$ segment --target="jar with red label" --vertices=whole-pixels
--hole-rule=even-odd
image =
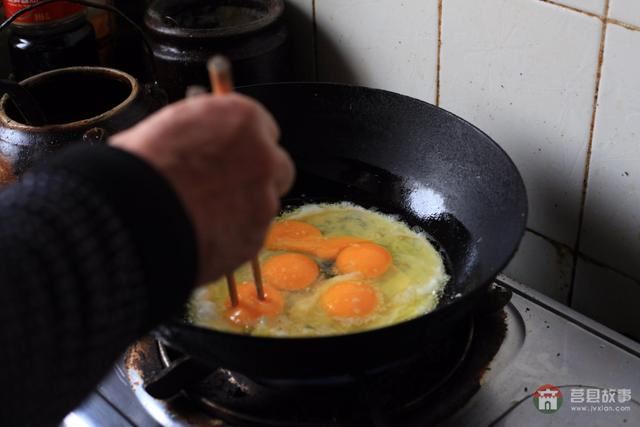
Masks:
[[[95,33],[93,28],[86,16],[86,7],[81,5],[68,2],[55,2],[40,7],[21,16],[13,23],[9,40],[9,52],[13,71],[16,79],[21,80],[30,76],[46,71],[59,68],[82,65],[97,65],[99,60]],[[3,0],[5,15],[8,17],[25,8],[39,2],[39,0]]]

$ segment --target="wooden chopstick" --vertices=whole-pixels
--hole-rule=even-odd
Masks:
[[[231,93],[234,89],[231,67],[229,60],[223,56],[218,55],[211,58],[208,62],[207,66],[213,94],[216,95],[222,95]]]
[[[226,273],[225,275],[227,283],[228,289],[229,294],[232,306],[235,307],[239,304],[238,296],[235,277],[233,273],[233,272],[229,273]]]
[[[265,298],[264,288],[262,278],[260,264],[258,258],[254,257],[251,261],[252,269],[253,276],[258,298],[263,301]]]
[[[232,74],[231,65],[228,59],[223,56],[218,55],[213,57],[208,61],[207,66],[213,94],[216,95],[224,95],[233,92],[234,88]],[[265,300],[265,295],[259,261],[255,256],[251,261],[254,282],[259,300]],[[232,272],[226,274],[226,277],[232,306],[238,305],[238,299],[235,278]]]
[[[229,296],[233,307],[236,307],[239,303],[238,295],[236,285],[236,281],[233,272],[231,273],[226,273],[225,275],[227,283]],[[201,86],[188,86],[187,88],[185,97],[188,98],[200,95],[207,93],[207,89]]]

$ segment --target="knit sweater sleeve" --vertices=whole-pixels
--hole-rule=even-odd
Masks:
[[[104,146],[72,148],[0,192],[0,426],[55,425],[90,392],[127,344],[181,307],[194,283],[196,272],[196,247],[194,233],[185,211],[168,183],[145,162],[123,151]]]

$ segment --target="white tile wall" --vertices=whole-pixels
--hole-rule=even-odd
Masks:
[[[581,248],[586,254],[628,273],[640,279],[640,32],[632,31],[613,25],[608,25],[605,52],[593,144]]]
[[[600,15],[604,15],[605,4],[605,0],[550,0],[556,3],[572,7],[577,9],[596,14]]]
[[[640,0],[610,0],[610,4],[609,17],[633,25],[640,27]]]
[[[292,51],[294,59],[294,80],[306,81],[315,79],[314,37],[313,24],[313,0],[286,0],[286,13],[287,25],[289,26]]]
[[[384,0],[317,0],[316,5],[316,15],[318,31],[318,71],[320,80],[352,83],[385,89],[433,102],[435,98],[437,43],[437,0],[403,0],[391,2]]]
[[[581,286],[575,288],[573,296],[573,308],[612,328],[640,341],[640,310],[638,310],[638,301],[640,301],[640,283],[620,275],[613,271],[587,262],[579,258],[577,266],[576,280]]]
[[[557,244],[553,244],[546,239],[527,231],[514,258],[504,271],[506,275],[543,293],[567,305],[571,280],[573,263],[573,253],[567,248]]]
[[[535,0],[446,0],[443,9],[443,32],[441,60],[441,105],[469,120],[491,135],[513,158],[525,179],[530,201],[529,227],[569,246],[575,243],[590,126],[601,29],[601,20]]]

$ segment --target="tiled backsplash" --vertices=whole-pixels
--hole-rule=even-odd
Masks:
[[[405,0],[399,9],[403,13],[395,13],[395,7],[371,7],[371,2],[364,1],[324,0],[315,0],[316,29],[323,36],[318,38],[318,79],[324,81],[341,81],[373,87],[379,87],[425,100],[433,100],[436,95],[436,77],[435,73],[437,57],[438,23],[437,0]],[[340,54],[334,56],[334,51]]]
[[[337,81],[387,89],[437,104],[471,121],[494,138],[513,158],[525,179],[530,203],[529,228],[515,257],[505,273],[638,340],[640,335],[640,244],[640,0],[400,0],[288,0],[301,80]]]

